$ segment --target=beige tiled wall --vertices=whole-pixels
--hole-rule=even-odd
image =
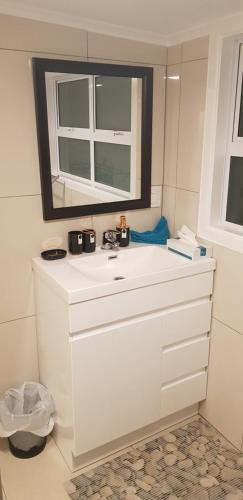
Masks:
[[[198,202],[200,185],[200,176],[202,153],[203,131],[206,91],[208,42],[208,38],[201,38],[169,48],[168,53],[166,92],[165,152],[164,171],[163,206],[163,214],[168,217],[171,233],[175,234],[183,222],[196,231],[197,223]]]
[[[213,325],[211,335],[212,342],[210,352],[208,395],[206,402],[202,406],[200,412],[232,442],[235,446],[243,451],[243,366],[242,362],[243,348],[243,309],[242,305],[243,289],[243,255],[220,246],[214,246],[214,255],[217,261],[217,269],[215,276],[213,303]]]
[[[155,69],[154,96],[154,120],[152,176],[154,184],[162,185],[163,153],[163,135],[166,50],[162,47],[87,33],[77,29],[1,15],[0,20],[0,107],[1,111],[0,130],[1,141],[0,156],[1,179],[0,186],[0,232],[1,236],[0,285],[0,392],[27,379],[38,380],[38,369],[36,344],[35,315],[31,258],[39,254],[43,244],[49,237],[61,237],[65,248],[68,230],[85,226],[92,226],[99,232],[99,241],[101,232],[117,222],[119,214],[112,214],[62,221],[44,222],[42,216],[34,102],[31,63],[32,56],[73,58],[83,60],[89,58],[153,65]],[[128,223],[138,229],[149,229],[161,215],[161,207],[127,213]]]
[[[199,194],[203,139],[203,123],[205,103],[207,68],[207,54],[208,40],[203,38],[172,47],[168,51],[168,58],[166,100],[165,149],[163,200],[163,214],[168,218],[169,226],[174,234],[183,222],[196,231]],[[217,269],[215,275],[213,302],[213,320],[212,325],[207,400],[201,405],[200,412],[236,446],[241,450],[243,442],[243,374],[242,364],[243,342],[243,309],[242,305],[243,289],[243,255],[219,246],[214,246],[214,255],[217,261]]]
[[[243,366],[242,362],[243,344],[243,335],[224,324],[217,319],[213,319],[211,334],[211,340],[207,399],[202,405],[199,412],[226,437],[231,442],[239,449],[242,450],[243,419]]]

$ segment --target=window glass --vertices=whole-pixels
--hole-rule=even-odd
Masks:
[[[89,128],[89,82],[88,78],[83,79],[71,81],[60,83],[58,83],[58,97],[59,119],[59,126],[65,127],[76,128]]]
[[[95,142],[95,181],[122,190],[129,192],[130,190],[130,146],[109,143]]]
[[[96,117],[96,128],[106,130],[131,131],[131,87],[132,79],[125,77],[113,77],[110,76],[106,77],[95,77],[95,95]]]
[[[239,117],[238,134],[239,137],[243,137],[243,77],[242,75],[241,82],[241,95],[240,106]]]
[[[235,224],[243,225],[243,157],[232,156],[230,162],[229,184],[228,189],[227,207],[226,216],[226,220]]]
[[[90,179],[90,143],[89,141],[70,138],[58,137],[59,150],[59,154],[60,170],[63,172],[78,176],[83,178]]]

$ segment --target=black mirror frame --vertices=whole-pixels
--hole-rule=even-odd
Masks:
[[[36,113],[39,156],[42,199],[43,215],[44,220],[64,219],[113,212],[119,212],[137,209],[147,208],[151,206],[151,163],[152,141],[152,117],[153,95],[153,68],[147,67],[95,63],[56,59],[32,58],[33,69]],[[71,73],[112,76],[133,77],[142,78],[142,119],[141,142],[141,197],[138,199],[88,205],[54,208],[53,204],[51,174],[51,167],[48,126],[46,89],[45,80],[45,72]]]

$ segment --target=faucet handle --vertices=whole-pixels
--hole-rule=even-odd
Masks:
[[[103,232],[103,246],[107,244],[107,243],[111,245],[109,246],[112,248],[117,248],[119,247],[119,243],[117,240],[117,236],[119,233],[118,231],[113,229],[110,229]]]
[[[104,238],[108,241],[112,242],[112,243],[114,242],[115,243],[117,239],[117,235],[120,233],[116,230],[115,230],[111,229],[113,230],[108,230],[104,232]]]

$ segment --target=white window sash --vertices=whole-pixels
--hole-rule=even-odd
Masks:
[[[227,211],[227,206],[229,183],[230,169],[231,157],[243,157],[243,137],[238,137],[238,131],[240,111],[243,65],[243,41],[239,39],[235,45],[234,54],[235,58],[232,75],[232,83],[231,87],[232,91],[231,106],[229,120],[228,141],[225,159],[224,181],[223,186],[220,223],[223,227],[229,230],[241,233],[243,233],[243,226],[227,221],[226,217]]]
[[[56,132],[58,136],[67,138],[71,138],[91,141],[92,140],[95,142],[101,142],[122,145],[132,145],[132,134],[124,132],[118,133],[120,132],[109,130],[100,130],[96,129],[93,133],[90,127],[90,129],[79,128],[75,128],[59,127]]]
[[[137,193],[137,179],[140,178],[140,184],[141,182],[141,152],[138,151],[138,145],[141,149],[141,127],[138,127],[138,123],[142,123],[141,116],[141,101],[139,91],[139,83],[136,78],[132,78],[132,82],[131,121],[131,141],[130,164],[131,165],[130,172],[130,189],[131,197],[134,198],[138,197],[136,191]]]
[[[46,82],[48,113],[48,120],[51,162],[51,172],[53,176],[58,176],[63,179],[69,176],[78,183],[88,184],[90,181],[99,188],[105,190],[114,192],[126,198],[131,199],[136,197],[137,181],[137,177],[139,168],[138,163],[137,144],[141,144],[141,132],[137,124],[137,119],[140,107],[140,99],[137,79],[132,78],[132,82],[131,131],[105,130],[95,128],[95,77],[86,75],[80,76],[70,74],[70,78],[65,75],[48,75]],[[124,191],[95,181],[95,169],[94,146],[94,142],[100,142],[113,144],[130,146],[131,150],[130,155],[130,192]],[[57,84],[82,79],[89,78],[89,128],[59,127],[57,92]],[[86,179],[68,174],[60,170],[58,137],[70,138],[82,140],[86,140],[90,142],[90,163],[91,179]]]
[[[237,43],[235,50],[235,55],[239,54],[239,58],[235,57],[235,65],[233,79],[234,89],[237,89],[234,93],[234,104],[233,112],[235,109],[234,116],[233,137],[232,142],[237,143],[241,143],[241,147],[243,144],[243,137],[238,136],[238,132],[240,113],[241,98],[241,94],[243,71],[243,49],[242,40]]]
[[[99,182],[94,180],[76,176],[72,174],[64,172],[60,172],[59,180],[63,182],[67,180],[69,180],[73,182],[73,188],[74,188],[78,191],[83,192],[82,187],[87,186],[100,191],[96,191],[96,194],[102,190],[103,191],[111,193],[117,196],[122,197],[125,199],[131,199],[131,195],[130,192],[122,190],[119,189],[109,185],[100,183]]]
[[[54,177],[59,175],[59,160],[58,143],[56,129],[57,131],[57,124],[56,120],[57,116],[56,88],[56,82],[55,78],[51,75],[47,74],[46,77],[46,94],[47,100],[48,120],[49,142],[50,153],[51,169],[51,173]]]
[[[224,228],[229,230],[229,231],[243,235],[243,226],[236,224],[233,223],[228,221],[225,221],[224,226]]]
[[[91,178],[92,182],[94,182],[95,176],[95,168],[94,147],[94,140],[93,135],[95,130],[94,111],[95,113],[94,96],[94,78],[91,76],[89,80],[89,112],[90,132],[91,135],[90,140],[90,166]]]

